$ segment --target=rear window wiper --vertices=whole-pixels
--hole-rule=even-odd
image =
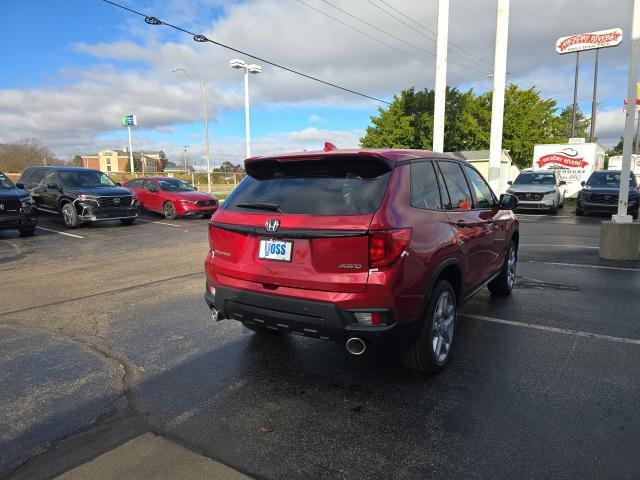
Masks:
[[[272,211],[282,213],[280,206],[276,204],[264,203],[241,203],[236,205],[236,207],[241,208],[256,209],[261,210]]]

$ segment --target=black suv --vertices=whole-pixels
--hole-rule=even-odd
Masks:
[[[576,211],[576,216],[582,216],[589,213],[615,213],[618,211],[619,193],[621,174],[621,170],[605,170],[601,171],[594,171],[586,182],[580,182],[583,188],[579,193],[577,198]],[[640,204],[640,193],[636,179],[632,172],[630,173],[629,182],[628,207],[628,213],[634,219],[638,219]]]
[[[27,167],[21,176],[19,186],[23,186],[32,196],[40,210],[61,214],[66,226],[70,228],[76,228],[84,222],[90,222],[119,219],[123,224],[132,224],[139,215],[139,204],[136,195],[130,190],[122,187],[102,172],[98,170],[75,167]]]
[[[0,229],[18,229],[21,235],[33,235],[37,222],[37,211],[35,203],[28,193],[16,187],[13,183],[4,173],[0,172]]]

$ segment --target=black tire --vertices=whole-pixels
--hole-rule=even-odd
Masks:
[[[61,210],[63,221],[66,227],[73,229],[77,228],[81,223],[76,209],[73,203],[69,202],[62,205]]]
[[[164,203],[163,208],[163,214],[165,218],[170,220],[174,220],[178,217],[175,206],[172,202],[168,201]]]
[[[548,210],[551,215],[557,215],[558,211],[558,207],[554,206]]]
[[[26,237],[27,236],[33,236],[35,232],[36,227],[34,226],[30,226],[28,227],[23,227],[18,229],[20,234],[20,236]]]
[[[585,213],[582,209],[576,208],[575,213],[575,215],[581,217],[585,215]]]
[[[443,370],[450,359],[454,341],[454,336],[457,319],[457,302],[454,289],[447,280],[439,280],[431,293],[420,332],[416,338],[402,352],[402,360],[406,367],[419,372],[435,374]],[[446,308],[440,308],[441,314],[437,313],[443,297],[448,299],[446,303]],[[440,355],[436,355],[435,350],[439,351]],[[433,338],[439,334],[439,339]],[[441,351],[444,346],[445,352]],[[443,313],[446,317],[442,318]]]
[[[563,209],[564,207],[564,203],[562,203],[564,202],[560,203],[558,207],[559,209]]]
[[[134,218],[130,218],[128,219],[122,219],[120,220],[121,224],[126,226],[131,225],[135,222],[136,219]]]
[[[506,296],[510,295],[515,283],[517,260],[517,247],[514,241],[511,241],[510,245],[501,268],[500,274],[487,285],[488,288],[492,295],[497,296]]]
[[[265,334],[274,335],[281,334],[282,332],[278,330],[274,330],[266,328],[261,326],[255,325],[251,325],[244,323],[242,324],[248,329],[256,333],[261,334]]]
[[[632,213],[632,219],[634,220],[638,220],[640,210],[636,210],[636,211]]]

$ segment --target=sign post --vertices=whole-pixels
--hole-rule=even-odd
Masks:
[[[133,156],[132,149],[131,126],[137,126],[137,119],[136,115],[128,115],[121,117],[121,122],[122,126],[126,126],[128,130],[129,148],[130,167],[131,173],[135,172]]]
[[[620,28],[612,29],[566,36],[559,38],[556,42],[556,50],[558,54],[576,53],[576,63],[574,85],[574,92],[572,116],[571,136],[576,137],[577,87],[578,89],[579,57],[580,51],[596,49],[593,95],[590,136],[590,142],[594,142],[597,110],[597,85],[598,69],[599,49],[604,48],[618,46],[622,42],[623,32]]]

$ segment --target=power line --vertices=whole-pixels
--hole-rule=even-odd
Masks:
[[[436,66],[432,63],[428,63],[406,51],[396,47],[385,41],[371,35],[361,30],[356,27],[341,20],[309,4],[302,0],[296,0],[301,4],[353,30],[371,39],[415,60],[425,65],[430,66]]]
[[[448,42],[452,51],[463,57],[465,56],[455,50],[463,52],[477,60],[476,63],[480,62],[484,65],[493,66],[491,62],[460,46],[450,41]],[[401,11],[384,0],[378,0],[383,4],[425,31],[433,35],[438,35],[434,31],[419,23]],[[371,1],[367,0],[371,4],[375,6],[388,15],[401,21]],[[436,39],[429,36],[424,33],[422,35],[436,43]],[[474,61],[467,58],[464,59]],[[406,23],[402,22],[408,26]]]
[[[378,31],[385,34],[394,39],[400,42],[417,49],[432,57],[436,57],[436,54],[425,49],[421,47],[396,36],[380,28],[345,10],[326,0],[319,0],[326,4],[341,12]]]
[[[261,62],[297,75],[335,88],[355,95],[388,105],[392,103],[357,91],[319,78],[285,66],[222,43],[208,38],[200,34],[196,34],[178,26],[162,21],[155,17],[140,12],[109,0],[101,0],[104,2],[135,14],[144,17],[146,23],[152,25],[164,25],[192,36],[195,41],[204,43],[208,42],[226,49],[246,56]]]

